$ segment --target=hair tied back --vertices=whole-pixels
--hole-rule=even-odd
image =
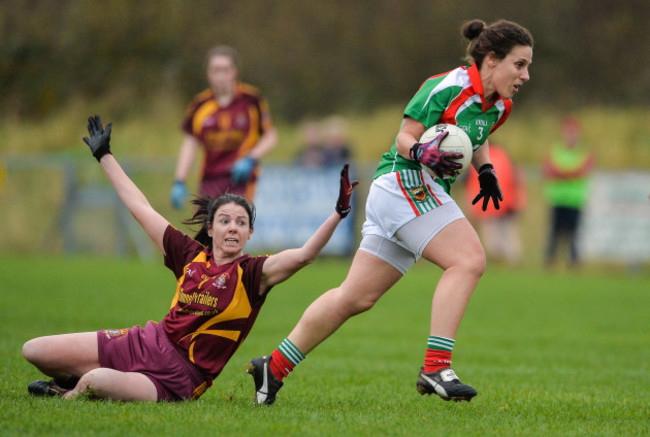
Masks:
[[[478,37],[487,27],[485,22],[481,20],[473,20],[466,24],[463,29],[463,36],[468,39],[472,40]]]

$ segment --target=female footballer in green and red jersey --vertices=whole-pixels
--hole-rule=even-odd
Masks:
[[[188,195],[186,180],[190,173],[199,149],[203,149],[204,158],[201,170],[199,193],[204,196],[214,197],[226,193],[239,194],[252,201],[259,172],[257,165],[261,158],[275,146],[277,135],[272,123],[268,104],[256,88],[238,80],[238,56],[233,48],[226,46],[219,46],[208,51],[206,58],[206,76],[209,84],[209,88],[195,96],[186,111],[182,124],[182,129],[185,135],[177,164],[174,183],[171,192],[171,203],[176,208],[181,209]]]
[[[257,403],[272,404],[285,376],[312,350],[334,332],[349,318],[368,309],[401,278],[421,256],[444,270],[435,288],[427,348],[416,386],[420,394],[436,394],[447,400],[471,400],[478,392],[470,386],[462,384],[450,366],[456,333],[469,300],[485,268],[485,254],[477,234],[448,193],[459,165],[452,161],[459,156],[440,151],[438,147],[446,132],[425,144],[418,143],[422,135],[429,127],[439,123],[450,123],[462,127],[471,139],[474,151],[472,163],[479,173],[480,191],[473,203],[483,199],[483,210],[491,199],[497,208],[502,197],[495,172],[489,160],[487,136],[503,124],[511,110],[511,98],[529,78],[528,68],[532,61],[533,40],[529,32],[518,24],[502,20],[488,26],[479,19],[463,24],[462,33],[469,41],[467,56],[470,65],[427,79],[406,107],[402,124],[390,151],[382,156],[367,198],[363,237],[346,279],[339,287],[326,292],[308,307],[294,329],[271,355],[253,359],[248,370],[254,376]],[[435,179],[421,169],[424,164],[441,177]]]
[[[350,212],[350,196],[358,182],[350,183],[347,164],[341,172],[340,191],[335,210],[302,247],[282,251],[274,255],[253,257],[244,254],[243,250],[254,229],[255,210],[252,203],[239,195],[226,194],[216,198],[198,198],[194,202],[198,208],[188,224],[200,224],[201,228],[193,239],[172,227],[166,219],[153,209],[143,194],[124,172],[110,151],[111,123],[104,130],[99,116],[90,117],[88,127],[90,138],[84,138],[123,202],[164,255],[165,264],[175,275],[177,283],[170,310],[160,323],[150,322],[143,327],[38,337],[26,342],[23,348],[24,357],[53,380],[32,382],[28,388],[31,394],[73,398],[85,392],[100,398],[129,401],[135,400],[174,401],[198,398],[212,383],[247,336],[271,288],[287,279],[314,260],[328,241],[339,223]]]

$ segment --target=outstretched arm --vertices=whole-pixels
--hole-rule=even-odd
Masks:
[[[261,294],[268,288],[287,279],[303,267],[313,262],[330,239],[339,223],[347,216],[351,209],[350,201],[353,190],[358,185],[358,181],[351,182],[349,178],[349,165],[345,164],[341,172],[339,195],[335,210],[301,248],[289,249],[270,256],[263,265],[262,285],[260,289]]]
[[[95,157],[100,163],[109,180],[124,204],[134,217],[141,225],[159,249],[164,253],[163,244],[163,237],[165,230],[169,224],[167,220],[154,210],[144,195],[123,170],[120,165],[110,152],[110,137],[112,124],[108,123],[105,131],[102,125],[101,118],[97,115],[89,118],[88,130],[91,138],[84,137],[84,141],[88,144]]]

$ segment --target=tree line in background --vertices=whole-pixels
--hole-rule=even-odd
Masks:
[[[521,23],[531,31],[536,42],[530,81],[516,100],[545,106],[571,108],[587,104],[646,105],[650,97],[650,40],[645,33],[650,14],[647,0],[552,0],[536,2],[509,1],[379,0],[193,0],[112,0],[7,0],[0,2],[0,94],[0,116],[42,117],[77,99],[106,99],[118,112],[142,108],[155,96],[166,93],[185,101],[206,86],[203,67],[205,51],[217,44],[232,44],[240,53],[242,79],[260,88],[270,101],[274,116],[288,120],[346,110],[362,111],[393,103],[405,104],[426,77],[461,66],[466,44],[459,29],[464,21],[478,17],[489,23],[503,17]]]

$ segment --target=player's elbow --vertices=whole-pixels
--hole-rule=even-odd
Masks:
[[[318,256],[322,248],[315,245],[312,241],[308,241],[308,242],[296,252],[294,261],[302,268],[314,262]]]
[[[287,279],[300,270],[313,262],[319,253],[308,250],[304,248],[287,250],[273,256],[274,260],[277,256],[277,262],[273,262],[273,265],[268,264],[267,274],[271,275],[270,278],[270,283],[274,284],[274,285]]]
[[[305,267],[314,262],[317,257],[317,254],[313,254],[309,253],[308,254],[304,254],[296,260],[296,264],[298,265],[298,269],[301,269]]]

